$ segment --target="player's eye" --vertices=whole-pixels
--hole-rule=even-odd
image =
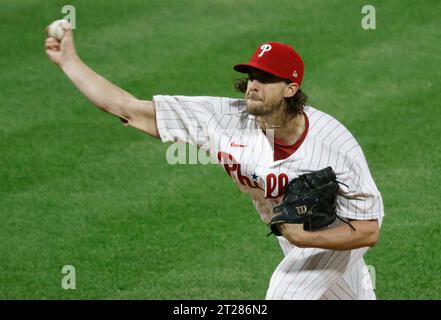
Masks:
[[[264,82],[266,80],[265,76],[261,75],[250,75],[248,78],[249,81],[258,80],[260,82]]]
[[[257,80],[261,83],[269,83],[278,82],[279,80],[279,79],[269,74],[256,74],[254,75],[249,75],[248,78],[249,81]]]

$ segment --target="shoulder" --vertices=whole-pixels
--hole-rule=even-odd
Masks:
[[[207,96],[194,96],[172,95],[156,95],[152,98],[156,105],[165,104],[174,105],[197,109],[200,108],[208,110],[214,113],[222,113],[226,114],[231,113],[236,113],[239,111],[243,111],[246,107],[245,100],[225,97]]]
[[[158,95],[154,95],[153,99],[157,113],[159,118],[164,117],[187,119],[200,119],[209,128],[214,128],[217,130],[230,128],[241,129],[255,128],[255,117],[248,114],[246,110],[246,100],[226,97],[206,96]]]
[[[339,152],[346,153],[354,151],[358,154],[360,146],[351,132],[341,122],[331,115],[310,106],[305,106],[305,112],[309,121],[309,130],[308,134],[309,138],[318,141],[332,149]]]
[[[308,105],[304,107],[304,111],[307,116],[309,120],[310,128],[310,133],[315,136],[322,137],[326,137],[325,135],[331,132],[333,128],[339,127],[343,128],[348,131],[343,125],[343,124],[331,115],[317,109]]]

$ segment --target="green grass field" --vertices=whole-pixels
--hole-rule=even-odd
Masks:
[[[169,166],[164,159],[167,146],[133,129],[124,128],[117,119],[96,109],[77,91],[60,70],[47,59],[43,50],[46,24],[65,15],[60,13],[65,1],[29,1],[1,0],[0,5],[0,207],[0,299],[263,299],[272,273],[283,255],[274,238],[266,238],[267,226],[262,223],[247,195],[240,193],[224,172],[216,166]],[[233,80],[239,76],[231,69],[233,64],[246,61],[260,42],[277,41],[293,44],[303,56],[306,66],[303,86],[313,106],[333,115],[350,129],[363,147],[373,176],[383,196],[386,214],[380,243],[367,254],[366,261],[376,269],[376,292],[379,299],[441,299],[441,200],[441,147],[437,140],[441,134],[440,88],[441,68],[441,2],[436,0],[413,1],[409,0],[367,1],[336,0],[278,1],[225,0],[213,1],[74,1],[77,15],[75,37],[78,53],[94,70],[139,98],[150,99],[155,94],[238,96],[232,89]],[[361,26],[363,4],[374,4],[377,13],[376,30],[364,31]],[[76,269],[76,290],[64,290],[61,286],[63,265],[73,265]]]

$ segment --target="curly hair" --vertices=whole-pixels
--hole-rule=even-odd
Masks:
[[[306,94],[299,88],[294,96],[285,99],[287,106],[287,111],[294,116],[301,114],[308,98]],[[234,87],[235,90],[242,93],[246,93],[248,79],[247,77],[238,79],[235,80]],[[284,80],[288,84],[292,82],[289,80]]]

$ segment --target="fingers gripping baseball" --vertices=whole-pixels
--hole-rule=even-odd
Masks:
[[[49,26],[46,28],[47,36],[45,43],[45,50],[47,55],[50,60],[61,67],[65,63],[76,56],[76,53],[73,38],[73,32],[70,25],[67,21],[63,21],[56,27],[61,29],[56,30],[53,26]]]

